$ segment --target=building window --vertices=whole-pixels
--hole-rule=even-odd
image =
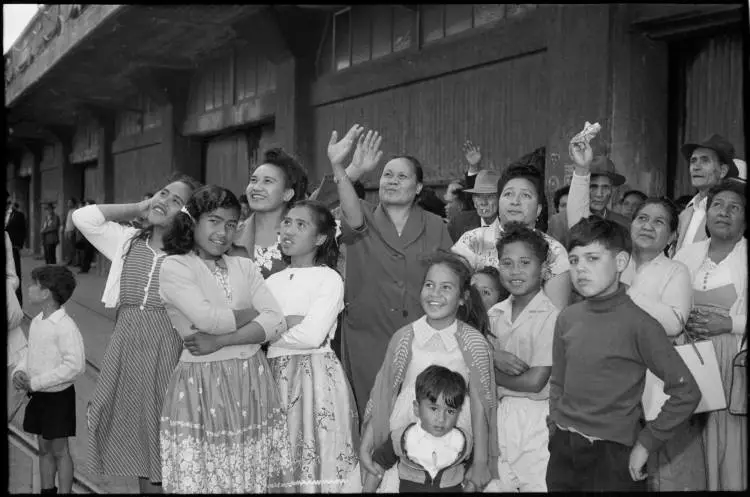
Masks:
[[[433,4],[429,5],[420,5],[420,40],[422,46],[446,37],[454,35],[473,28],[493,23],[506,18],[511,18],[536,8],[536,4]]]
[[[330,26],[326,31],[320,47],[317,64],[319,74],[342,70],[355,65],[386,56],[392,53],[407,49],[411,46],[415,31],[416,15],[415,9],[394,5],[371,5],[369,6],[356,6],[344,9],[333,15]]]
[[[351,9],[346,9],[334,15],[333,31],[334,35],[334,57],[335,69],[338,71],[349,67],[351,63],[350,57],[351,55],[351,40],[350,17]]]

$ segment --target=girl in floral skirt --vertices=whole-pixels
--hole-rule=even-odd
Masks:
[[[321,203],[314,201],[298,201],[283,219],[281,226],[281,247],[289,267],[267,278],[267,286],[280,304],[286,318],[288,330],[277,337],[270,345],[267,356],[280,390],[282,404],[287,411],[287,421],[291,437],[294,471],[294,491],[305,493],[340,493],[347,476],[357,464],[359,445],[357,410],[352,391],[341,364],[332,350],[330,343],[336,332],[337,316],[343,309],[344,284],[335,269],[340,254],[335,240],[336,224],[331,212]]]
[[[254,263],[246,258],[226,256],[238,223],[240,208],[237,198],[228,190],[215,186],[206,186],[196,191],[176,218],[165,238],[165,250],[169,255],[163,263],[160,278],[160,293],[173,326],[183,338],[186,346],[169,383],[161,419],[161,445],[163,482],[166,492],[185,493],[260,493],[287,488],[290,475],[289,437],[276,386],[265,358],[259,351],[259,344],[286,330],[283,315]]]

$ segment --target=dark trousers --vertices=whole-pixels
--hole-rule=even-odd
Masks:
[[[556,428],[550,436],[549,447],[550,456],[547,469],[546,480],[548,492],[594,492],[611,491],[644,492],[648,489],[646,481],[633,481],[629,471],[629,459],[631,447],[611,441],[597,441],[591,442],[579,434]]]
[[[76,241],[76,231],[74,230],[72,231],[66,231],[64,234],[64,244],[63,257],[67,265],[74,265],[79,263],[77,256]]]
[[[23,306],[23,292],[22,281],[21,264],[20,251],[19,247],[13,246],[12,250],[14,261],[16,274],[18,278],[19,282],[19,286],[16,290],[16,294],[20,305]]]
[[[45,244],[43,250],[44,252],[45,264],[56,264],[56,244]]]
[[[95,247],[87,240],[84,240],[84,247],[82,250],[82,257],[80,258],[81,264],[81,272],[86,273],[90,270],[91,264],[95,255],[96,251]]]

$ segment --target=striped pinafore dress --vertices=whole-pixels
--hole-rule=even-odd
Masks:
[[[147,478],[152,482],[162,482],[159,431],[161,411],[170,377],[178,361],[183,345],[181,338],[173,328],[159,295],[159,272],[166,253],[154,251],[145,240],[135,240],[124,262],[121,280],[120,301],[114,332],[102,363],[101,374],[87,412],[89,435],[89,463],[93,472],[105,475],[116,475]]]

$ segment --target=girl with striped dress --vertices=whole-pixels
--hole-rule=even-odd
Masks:
[[[172,493],[265,493],[289,488],[290,472],[289,436],[276,385],[259,344],[277,336],[287,329],[282,312],[254,263],[247,258],[227,256],[239,220],[240,204],[232,192],[217,186],[206,186],[196,191],[165,236],[165,250],[169,255],[164,262],[160,277],[160,293],[172,324],[185,341],[186,346],[169,383],[161,419],[162,468],[165,491]]]
[[[138,477],[140,493],[161,493],[161,460],[159,440],[159,419],[169,378],[178,360],[183,345],[179,336],[173,329],[159,295],[159,274],[165,255],[162,249],[164,232],[199,184],[186,175],[177,175],[151,198],[131,204],[90,205],[75,211],[72,218],[75,226],[94,247],[112,262],[102,299],[107,308],[118,308],[114,331],[102,362],[101,371],[87,414],[89,437],[88,460],[94,474]],[[140,215],[148,220],[148,227],[141,229],[124,226],[118,223],[132,220]]]

